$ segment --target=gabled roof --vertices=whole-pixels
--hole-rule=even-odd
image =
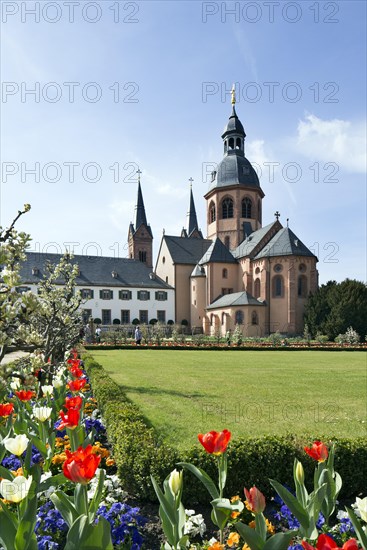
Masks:
[[[204,268],[199,266],[200,265],[196,265],[190,276],[193,277],[205,277],[206,275]]]
[[[132,259],[94,256],[75,255],[71,260],[71,264],[78,264],[80,273],[76,280],[77,286],[102,286],[158,288],[170,289],[172,287],[166,283],[156,275],[152,273],[151,269],[141,262]],[[54,264],[58,264],[62,256],[57,254],[26,252],[26,261],[21,264],[21,269],[20,274],[22,283],[35,284],[39,283],[47,273],[45,268],[47,262]],[[34,267],[39,271],[33,273]],[[115,277],[112,274],[114,271]]]
[[[294,255],[297,256],[303,256],[316,257],[288,227],[286,228],[282,228],[264,247],[254,258],[257,259],[265,257],[284,256]]]
[[[215,309],[228,307],[243,306],[263,306],[267,304],[258,300],[251,295],[245,291],[233,293],[222,296],[210,304],[206,309]]]
[[[231,252],[235,258],[240,258],[248,256],[251,256],[251,254],[271,230],[275,229],[278,224],[280,229],[282,227],[278,221],[276,221],[253,232],[245,239],[244,239],[236,249]]]
[[[203,265],[207,263],[237,263],[237,260],[233,256],[226,246],[223,244],[221,240],[217,237],[213,243],[210,246],[199,262],[199,265]]]
[[[212,242],[211,240],[207,239],[170,236],[165,235],[163,238],[170,253],[173,263],[178,264],[187,264],[196,265],[208,249]]]

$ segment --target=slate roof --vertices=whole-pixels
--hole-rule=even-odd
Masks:
[[[236,258],[240,258],[244,257],[249,256],[256,247],[277,222],[276,221],[253,232],[243,241],[240,244],[237,248],[232,251],[233,256]]]
[[[199,266],[200,265],[196,265],[194,269],[191,274],[191,277],[205,277],[206,275],[204,268]]]
[[[288,227],[280,230],[264,247],[254,258],[257,259],[265,257],[284,256],[294,255],[297,256],[303,256],[316,257],[302,242]]]
[[[233,256],[226,246],[223,244],[221,240],[217,237],[213,243],[210,246],[199,262],[199,265],[203,265],[207,263],[237,263],[237,260]]]
[[[223,140],[229,133],[241,134],[245,137],[246,136],[244,128],[236,113],[235,107],[233,104],[232,111],[227,124],[222,135]]]
[[[133,259],[108,257],[75,255],[70,262],[79,265],[80,273],[76,280],[78,286],[134,287],[171,289],[172,287],[155,275],[151,278],[152,270],[143,263]],[[27,259],[21,266],[20,275],[23,283],[36,284],[41,280],[46,273],[45,267],[46,261],[56,265],[60,260],[62,256],[57,254],[26,252]],[[32,274],[33,267],[38,269],[38,274]],[[117,276],[113,277],[111,272],[116,272]]]
[[[213,309],[236,306],[265,306],[266,304],[265,302],[261,302],[245,291],[241,291],[243,292],[238,292],[224,295],[219,298],[210,304],[207,308],[208,310]]]
[[[210,190],[219,187],[223,187],[233,185],[239,185],[252,188],[257,188],[261,191],[259,179],[256,172],[248,159],[235,150],[227,153],[219,164],[216,177],[212,183]]]
[[[163,238],[172,257],[173,263],[178,264],[190,264],[195,266],[199,261],[212,243],[212,241],[208,239],[169,236],[165,235]]]

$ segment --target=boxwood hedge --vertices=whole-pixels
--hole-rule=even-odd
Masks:
[[[124,489],[141,499],[156,501],[150,478],[151,473],[161,482],[173,470],[180,461],[190,462],[203,469],[216,480],[216,461],[198,445],[183,453],[163,442],[141,413],[137,406],[130,402],[122,390],[93,358],[88,356],[84,358],[86,369],[107,428],[108,436],[113,448],[113,452]],[[231,441],[228,451],[228,478],[225,495],[243,494],[243,488],[255,485],[268,497],[273,496],[274,492],[269,483],[269,478],[276,479],[286,486],[293,487],[293,462],[295,457],[303,462],[307,479],[312,482],[315,463],[302,451],[305,444],[309,445],[315,438],[328,442],[328,437],[322,434],[308,434],[298,435],[290,434],[285,436],[270,435],[259,438],[238,438]],[[367,441],[363,438],[332,438],[336,445],[335,469],[340,473],[343,483],[341,498],[350,499],[365,494],[367,474]],[[184,500],[192,505],[199,502],[208,502],[208,495],[196,478],[189,473],[185,473],[185,485]]]

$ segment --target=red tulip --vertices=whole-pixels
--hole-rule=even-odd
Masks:
[[[84,378],[85,379],[80,379],[72,381],[68,381],[68,386],[71,391],[74,392],[81,390],[85,385],[86,383],[86,379]]]
[[[80,415],[80,413],[78,409],[70,408],[67,415],[62,411],[60,411],[59,415],[62,419],[62,421],[58,427],[57,429],[59,430],[63,430],[66,428],[70,429],[74,429],[78,426]]]
[[[76,409],[80,410],[82,406],[83,400],[83,398],[79,396],[73,396],[75,397],[65,398],[65,400],[64,407],[69,410],[70,409]]]
[[[76,378],[80,378],[84,373],[84,371],[79,368],[80,367],[74,366],[69,369],[69,370],[72,375]]]
[[[71,367],[79,367],[80,365],[80,360],[76,358],[71,358],[67,360],[67,364]]]
[[[311,448],[307,447],[304,448],[305,452],[314,459],[318,461],[319,462],[324,462],[328,457],[328,450],[327,446],[320,441],[315,441],[312,446]]]
[[[212,431],[205,434],[199,434],[198,438],[200,442],[208,453],[216,455],[219,455],[225,452],[232,433],[225,429],[221,432]]]
[[[6,417],[13,413],[14,407],[12,403],[6,403],[4,404],[0,404],[0,417]]]
[[[325,534],[323,534],[318,537],[316,548],[318,550],[358,550],[358,545],[357,540],[353,538],[348,540],[342,547],[338,547],[337,543],[329,536]],[[302,541],[302,545],[305,550],[315,550],[315,547],[311,545],[305,541]]]
[[[63,472],[66,477],[75,483],[87,484],[93,477],[101,459],[100,455],[93,454],[91,445],[88,445],[84,450],[83,447],[79,447],[78,450],[73,453],[67,450],[66,451],[67,458],[63,465]]]
[[[15,391],[15,393],[20,400],[23,401],[28,401],[34,396],[34,392],[30,390],[21,390],[19,391]]]
[[[261,491],[254,486],[248,491],[245,487],[244,491],[246,498],[248,504],[250,509],[254,513],[261,513],[264,511],[266,502],[265,503],[265,498]]]

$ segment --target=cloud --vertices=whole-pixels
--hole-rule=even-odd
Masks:
[[[314,160],[319,160],[327,162],[335,162],[341,167],[351,172],[366,173],[366,157],[365,124],[361,122],[356,124],[346,120],[333,119],[329,120],[323,120],[312,114],[305,115],[305,120],[301,120],[298,125],[296,147],[298,152]]]
[[[127,231],[129,223],[133,221],[135,203],[132,201],[126,201],[122,200],[120,201],[115,201],[108,205],[109,211],[109,217],[113,225],[118,229],[123,231]]]

